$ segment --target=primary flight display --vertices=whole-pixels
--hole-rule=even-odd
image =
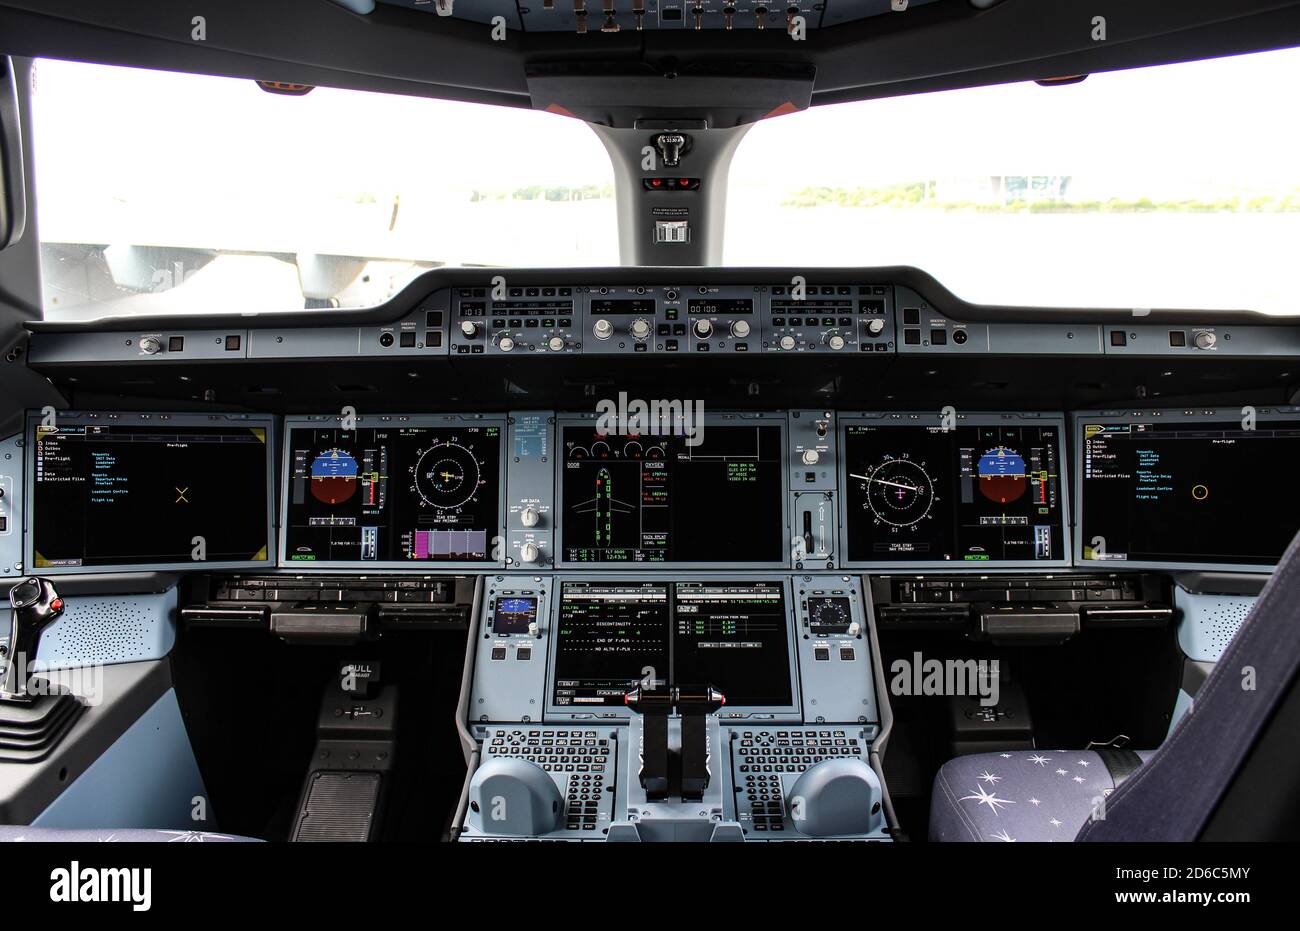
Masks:
[[[285,432],[288,460],[283,558],[289,563],[445,563],[490,561],[500,532],[501,428],[497,425],[418,426],[403,425],[345,428],[290,425]]]

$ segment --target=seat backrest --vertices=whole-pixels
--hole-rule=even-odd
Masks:
[[[1083,826],[1076,839],[1082,841],[1187,841],[1197,839],[1232,788],[1279,709],[1292,694],[1300,664],[1300,534],[1291,543],[1252,610],[1184,716],[1155,755],[1107,799],[1103,811]],[[1294,786],[1289,784],[1276,789],[1294,794]],[[1255,798],[1259,805],[1269,804],[1265,798]]]

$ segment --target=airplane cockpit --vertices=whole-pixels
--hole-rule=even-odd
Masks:
[[[421,844],[481,868],[493,842],[657,845],[745,844],[791,859],[858,847],[900,870],[959,865],[952,843],[1296,841],[1300,492],[1300,139],[1292,97],[1300,84],[1300,3],[986,0],[290,0],[267,4],[0,0],[0,588],[9,600],[0,665],[0,840],[239,842],[268,872],[319,842],[358,844],[354,867],[391,844]],[[97,901],[88,852],[51,901]],[[1125,847],[1107,850],[1101,894],[1130,889]],[[1247,878],[1224,867],[1193,888],[1230,896]],[[1048,872],[1069,861],[1021,854],[1015,868]]]

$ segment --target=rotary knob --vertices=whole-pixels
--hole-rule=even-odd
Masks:
[[[794,337],[789,335],[784,335],[779,341],[780,348],[787,351],[793,350],[796,345],[796,341]]]
[[[547,343],[548,349],[554,352],[562,351],[565,347],[565,343],[564,339],[558,336],[552,336]]]
[[[843,349],[845,345],[845,341],[842,335],[836,334],[829,338],[828,343],[830,348],[837,351]]]
[[[148,354],[156,354],[160,352],[162,348],[161,340],[156,337],[146,336],[139,340],[138,347],[141,352]]]
[[[649,322],[642,318],[638,318],[631,323],[629,330],[634,339],[641,340],[646,338],[650,335],[651,329]]]
[[[733,337],[745,339],[750,333],[750,326],[748,322],[744,320],[736,320],[731,325],[730,330]]]
[[[504,352],[510,352],[515,346],[515,342],[512,337],[506,336],[502,336],[498,342],[498,348]]]
[[[537,526],[540,521],[540,514],[534,507],[527,507],[520,512],[520,520],[523,526],[531,528]]]
[[[469,320],[465,320],[460,323],[460,328],[463,335],[468,338],[474,338],[478,334],[479,326],[477,322]]]
[[[802,454],[801,459],[802,463],[809,466],[817,464],[820,460],[820,454],[818,450],[814,449],[806,449]]]
[[[698,319],[693,326],[693,331],[696,336],[701,339],[706,339],[713,333],[713,325],[711,321],[707,319]]]
[[[593,326],[593,334],[597,339],[606,340],[610,338],[613,334],[613,325],[607,320],[602,318],[597,320]]]
[[[536,544],[531,542],[526,542],[520,546],[519,554],[520,562],[527,564],[531,564],[536,563],[540,555],[540,551]]]
[[[1194,338],[1194,343],[1198,349],[1207,350],[1211,349],[1217,344],[1217,338],[1216,334],[1207,331],[1198,333]]]
[[[867,332],[871,336],[879,336],[885,330],[885,321],[881,318],[873,318],[868,321],[866,325]]]

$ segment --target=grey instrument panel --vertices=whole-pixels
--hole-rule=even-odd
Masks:
[[[893,271],[904,281],[925,277],[909,270],[837,270],[821,273],[775,269],[744,275],[733,269],[684,276],[679,269],[574,270],[571,278],[553,273],[503,269],[472,273],[464,270],[431,272],[383,307],[368,311],[295,312],[232,319],[224,328],[197,328],[184,320],[110,320],[85,324],[33,323],[28,362],[37,367],[94,364],[168,365],[183,362],[357,359],[430,360],[564,356],[685,355],[702,362],[748,352],[767,356],[872,354],[872,358],[925,355],[1056,355],[1068,357],[1283,357],[1300,355],[1300,325],[1234,312],[1214,321],[1204,311],[1073,311],[1062,309],[976,308],[948,294],[940,306],[920,292],[941,285],[905,284],[880,274]]]

